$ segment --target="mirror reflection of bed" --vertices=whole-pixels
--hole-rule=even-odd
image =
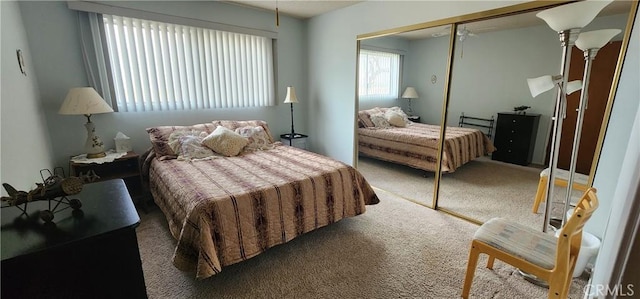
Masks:
[[[540,115],[534,132],[535,140],[530,151],[530,161],[523,165],[492,159],[492,155],[481,156],[449,172],[443,171],[439,187],[439,196],[434,196],[434,172],[360,155],[358,167],[373,186],[430,207],[437,201],[438,208],[475,222],[482,222],[497,216],[515,219],[535,228],[542,227],[544,204],[535,213],[531,212],[541,170],[546,167],[555,92],[550,91],[535,98],[531,97],[526,82],[526,78],[558,73],[561,53],[558,37],[543,21],[535,17],[535,11],[496,19],[462,24],[454,31],[456,35],[447,110],[447,127],[458,127],[460,115],[489,119],[493,116],[496,121],[491,140],[495,141],[498,113],[513,113],[514,107],[529,106],[524,112],[529,116]],[[446,73],[451,29],[448,25],[432,28],[360,40],[360,49],[401,49],[403,56],[400,89],[395,99],[374,101],[360,97],[358,110],[397,106],[408,112],[408,100],[401,97],[405,87],[414,87],[420,97],[411,101],[412,114],[419,116],[422,123],[437,124],[441,123],[446,90]],[[618,50],[610,50],[613,62],[597,57],[591,76],[611,72],[590,81],[590,108],[586,112],[596,115],[584,125],[596,127],[583,134],[578,164],[589,165],[577,170],[587,175],[592,175],[590,167],[599,133],[599,126],[603,119]],[[583,31],[611,28],[625,29],[630,4],[623,1],[606,10]],[[563,134],[565,138],[560,147],[570,147],[576,118],[570,114],[565,122]],[[582,66],[577,64],[571,68],[571,80],[582,79]],[[570,157],[561,154],[559,164],[561,168]],[[517,23],[516,27],[502,28],[502,23]],[[555,194],[564,194],[565,189],[557,186]],[[603,70],[595,64],[608,65],[610,70]],[[602,82],[602,87],[594,88],[592,82]],[[579,61],[583,58],[581,53],[572,56]],[[569,97],[570,108],[573,103],[578,101]],[[593,89],[599,89],[600,95],[594,95]],[[620,41],[622,34],[613,39]],[[555,215],[561,210],[554,207]],[[585,138],[590,132],[591,138]]]
[[[372,83],[365,81],[365,75],[369,75],[368,81],[375,81],[375,72],[370,69],[378,64],[373,61],[369,62],[363,59],[362,53],[359,65],[359,112],[379,108],[399,107],[406,115],[413,116],[412,121],[434,126],[431,133],[436,137],[440,134],[439,129],[442,115],[441,110],[444,93],[444,78],[446,74],[449,43],[447,38],[438,39],[438,43],[430,42],[431,37],[449,31],[450,26],[441,26],[427,30],[419,30],[383,37],[379,37],[360,41],[360,50],[398,54],[402,63],[399,67],[399,89],[387,95],[368,95],[364,88]],[[394,161],[378,157],[372,157],[371,153],[359,153],[358,168],[373,186],[426,206],[433,207],[433,192],[435,161],[423,163],[419,162],[411,163],[407,157],[395,157]],[[408,87],[417,87],[415,97],[410,99],[402,97]],[[397,163],[398,159],[407,163]],[[360,152],[367,150],[359,147]]]

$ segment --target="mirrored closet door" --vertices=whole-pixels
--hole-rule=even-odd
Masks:
[[[558,35],[549,28],[545,22],[535,16],[537,10],[493,19],[458,24],[454,49],[450,94],[447,112],[447,129],[459,126],[481,130],[496,149],[492,153],[478,157],[451,172],[443,172],[439,185],[438,208],[481,222],[496,217],[504,217],[535,228],[542,228],[544,203],[535,209],[534,200],[538,195],[538,186],[541,171],[547,167],[556,93],[552,90],[532,98],[526,79],[559,72],[561,50]],[[614,40],[601,49],[593,65],[589,89],[589,105],[585,115],[575,177],[587,185],[596,149],[614,75],[623,34],[619,34]],[[576,92],[568,96],[568,113],[564,120],[558,167],[568,171],[580,93]],[[601,13],[583,32],[607,28],[625,29],[631,2],[617,3]],[[583,52],[574,46],[569,80],[582,80],[584,68]],[[552,202],[552,217],[561,219],[566,188],[557,187]],[[573,197],[578,198],[581,192],[573,192]]]
[[[447,72],[447,58],[449,54],[449,38],[450,26],[437,26],[429,28],[415,30],[384,36],[361,40],[359,50],[359,92],[358,101],[359,111],[367,113],[359,117],[366,117],[381,109],[398,107],[409,116],[411,123],[405,127],[397,127],[392,124],[387,128],[374,127],[358,128],[359,155],[358,168],[373,186],[428,207],[433,207],[434,191],[434,174],[437,167],[437,137],[429,144],[423,145],[431,148],[431,156],[425,158],[426,162],[415,162],[421,159],[417,155],[423,146],[417,144],[404,144],[402,134],[413,134],[419,125],[435,137],[440,136],[441,111]],[[378,95],[373,88],[379,79],[394,72],[386,69],[387,65],[375,56],[379,55],[383,57],[387,55],[398,55],[399,63],[398,90],[392,92],[392,96]]]

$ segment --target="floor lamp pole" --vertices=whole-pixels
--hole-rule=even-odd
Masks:
[[[293,103],[290,103],[291,119],[291,134],[289,140],[290,146],[292,145],[292,141],[294,137],[295,132],[294,129],[294,125],[293,108]]]
[[[563,227],[567,220],[567,212],[570,207],[570,201],[573,188],[574,175],[576,170],[578,151],[581,138],[581,134],[585,111],[587,109],[588,93],[588,86],[590,78],[590,74],[593,60],[595,59],[598,49],[589,49],[584,51],[585,67],[583,78],[583,84],[579,104],[572,150],[567,188],[565,199],[565,203],[562,218]]]
[[[555,179],[555,171],[557,167],[560,141],[562,132],[563,120],[566,116],[567,105],[565,88],[568,81],[568,73],[571,56],[571,49],[577,38],[580,29],[571,29],[559,32],[559,36],[562,47],[562,63],[560,73],[563,79],[558,90],[555,109],[553,132],[551,147],[552,149],[549,161],[549,174],[546,189],[546,203],[544,217],[544,221],[542,231],[547,232],[550,222],[552,199],[554,193]]]

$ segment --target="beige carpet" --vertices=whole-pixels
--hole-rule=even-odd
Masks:
[[[452,173],[443,174],[440,187],[438,206],[483,222],[493,217],[501,217],[516,221],[537,229],[542,229],[545,205],[541,205],[537,214],[532,212],[533,201],[535,196],[540,172],[539,168],[521,166],[492,160],[488,157],[482,157],[464,165]],[[372,185],[407,199],[419,202],[431,207],[433,202],[434,173],[369,158],[361,157],[357,167]],[[556,187],[552,208],[552,217],[560,218],[564,207],[562,203],[567,188]],[[574,197],[581,195],[576,193]]]
[[[141,212],[141,223],[137,230],[143,267],[149,298],[454,298],[459,297],[465,271],[470,240],[477,227],[473,224],[421,206],[376,189],[381,201],[378,205],[368,206],[365,214],[342,221],[299,237],[288,243],[270,249],[266,252],[249,260],[224,268],[222,273],[201,281],[195,281],[193,273],[179,271],[171,263],[175,242],[170,235],[164,215],[156,208],[146,214]],[[478,266],[472,290],[472,298],[545,298],[547,290],[524,281],[513,268],[497,260],[494,271]],[[571,298],[581,298],[583,281],[572,284]],[[485,259],[479,262],[484,265]]]

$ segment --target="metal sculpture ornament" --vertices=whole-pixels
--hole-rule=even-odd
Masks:
[[[27,209],[29,203],[35,201],[48,201],[48,209],[40,211],[40,218],[46,223],[51,223],[54,218],[54,214],[68,208],[72,208],[76,214],[81,212],[82,202],[78,199],[70,199],[69,196],[77,194],[81,191],[85,182],[95,181],[97,177],[94,172],[80,177],[64,177],[64,173],[60,174],[53,174],[47,169],[43,169],[40,174],[43,179],[43,183],[36,183],[37,187],[29,191],[17,191],[14,187],[7,183],[2,184],[8,195],[0,198],[2,202],[1,208],[15,207],[21,210],[23,215],[28,216]],[[48,172],[49,176],[45,179],[42,172]],[[54,172],[59,169],[63,168],[55,168]]]

